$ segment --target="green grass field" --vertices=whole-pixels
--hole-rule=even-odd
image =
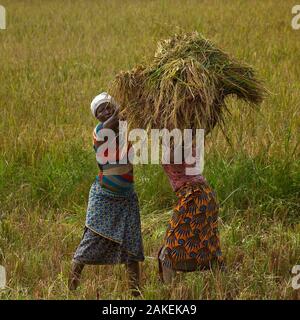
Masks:
[[[91,115],[89,105],[93,96],[105,88],[119,70],[125,70],[151,57],[159,39],[169,37],[177,31],[199,31],[236,57],[253,65],[264,80],[271,93],[258,112],[252,112],[246,104],[230,101],[232,116],[226,119],[226,127],[233,146],[228,145],[220,131],[216,130],[206,141],[205,168],[204,174],[217,192],[221,207],[220,216],[221,241],[228,268],[227,273],[213,272],[181,274],[178,283],[172,288],[163,286],[158,282],[156,253],[162,241],[174,198],[167,180],[159,166],[150,165],[136,167],[136,187],[140,200],[146,260],[143,265],[142,299],[300,299],[300,292],[291,287],[293,265],[300,264],[300,159],[299,155],[300,121],[300,32],[291,28],[291,9],[295,1],[248,0],[120,1],[14,1],[1,0],[7,11],[7,30],[0,30],[0,111],[0,265],[6,266],[8,282],[6,290],[0,291],[0,299],[131,299],[122,265],[113,267],[89,267],[85,269],[81,287],[74,294],[67,290],[67,278],[72,255],[81,238],[89,189],[97,172],[92,146],[92,131],[96,122]]]

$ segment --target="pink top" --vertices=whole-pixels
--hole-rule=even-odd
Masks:
[[[205,178],[201,174],[195,175],[186,175],[185,169],[189,166],[185,163],[181,163],[183,164],[162,164],[163,168],[169,179],[172,187],[175,192],[181,188],[184,184],[189,183],[202,182],[200,183],[206,182]]]

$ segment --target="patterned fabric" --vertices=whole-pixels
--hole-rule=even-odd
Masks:
[[[119,141],[115,140],[115,146],[111,146],[113,150],[109,149],[104,150],[99,142],[101,141],[100,136],[100,132],[103,127],[103,123],[99,123],[95,128],[93,134],[93,144],[94,150],[96,154],[96,158],[100,171],[97,178],[101,186],[114,192],[121,193],[128,190],[133,189],[133,169],[132,164],[128,163],[121,164],[123,160],[127,160],[127,152],[120,153],[118,142]],[[131,147],[129,144],[127,151]],[[114,163],[111,162],[115,159]]]
[[[168,177],[173,190],[176,191],[180,189],[184,184],[189,183],[200,183],[205,182],[205,178],[201,175],[200,174],[194,175],[186,175],[185,169],[189,166],[184,163],[180,164],[168,164],[162,165],[163,168]]]
[[[129,253],[135,256],[139,256],[143,250],[141,231],[141,227],[139,209],[137,194],[132,190],[123,194],[118,194],[103,188],[96,180],[92,185],[90,191],[86,219],[86,227],[103,237],[117,243],[125,250]]]
[[[85,264],[113,264],[122,263],[126,264],[135,261],[143,261],[144,259],[142,248],[137,256],[130,255],[123,246],[118,243],[112,241],[98,235],[86,227],[81,241],[79,246],[76,251],[74,257],[74,261]]]
[[[176,163],[168,164],[163,164],[162,166],[169,179],[171,185],[173,190],[176,191],[180,189],[184,184],[189,183],[201,183],[206,182],[205,178],[200,174],[198,174],[188,175],[186,172],[188,168],[195,168],[195,163],[194,165],[188,164],[184,161],[180,164],[174,164]],[[196,151],[196,147],[192,147],[192,156],[199,161],[199,156]]]
[[[163,265],[174,270],[183,271],[194,271],[198,269],[208,269],[214,261],[222,265],[223,260],[220,245],[218,226],[218,206],[215,194],[207,183],[197,183],[195,184],[186,184],[176,193],[178,197],[178,202],[173,211],[173,215],[168,226],[164,241],[164,245],[159,252],[159,257]]]

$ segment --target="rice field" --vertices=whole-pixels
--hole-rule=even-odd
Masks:
[[[162,240],[175,198],[159,165],[144,165],[135,167],[136,190],[139,196],[146,259],[142,271],[142,299],[300,299],[300,291],[292,288],[292,267],[300,262],[300,159],[299,155],[300,127],[300,30],[293,30],[291,25],[293,1],[259,0],[182,0],[132,1],[35,0],[29,1],[1,0],[7,14],[7,29],[0,32],[0,265],[6,266],[8,287],[0,292],[0,299],[133,299],[129,293],[123,266],[96,267],[90,266],[84,270],[82,284],[76,292],[70,293],[67,288],[67,281],[72,255],[82,236],[88,192],[97,172],[92,145],[92,131],[96,123],[90,112],[89,105],[93,96],[107,89],[108,85],[121,70],[128,70],[143,61],[147,61],[155,51],[158,40],[170,37],[177,31],[189,32],[197,31],[240,60],[250,64],[256,69],[271,93],[255,113],[243,102],[228,99],[227,103],[232,114],[225,117],[225,129],[232,144],[228,143],[218,128],[206,140],[205,166],[204,174],[217,193],[221,207],[220,214],[221,243],[227,263],[227,273],[213,272],[181,274],[173,288],[162,286],[158,280],[156,254]]]

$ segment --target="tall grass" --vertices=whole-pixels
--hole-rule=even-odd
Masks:
[[[232,101],[232,116],[225,119],[228,136],[233,146],[228,145],[220,131],[214,131],[206,142],[205,175],[217,192],[221,206],[220,217],[221,242],[228,267],[228,273],[209,272],[182,275],[173,290],[158,283],[156,253],[164,235],[174,198],[167,180],[159,166],[137,166],[136,171],[136,188],[139,193],[146,260],[143,266],[143,298],[154,299],[236,299],[262,298],[299,299],[299,293],[291,288],[291,268],[300,262],[299,192],[300,188],[299,139],[299,80],[300,76],[299,55],[300,50],[299,33],[290,27],[292,1],[210,1],[88,1],[36,1],[1,1],[8,13],[7,30],[0,32],[0,202],[0,263],[6,267],[8,274],[8,288],[0,293],[1,299],[64,298],[129,298],[123,266],[107,267],[90,267],[86,269],[82,285],[77,292],[70,294],[67,289],[67,276],[73,252],[80,240],[85,218],[88,191],[97,171],[91,143],[91,133],[95,122],[89,111],[90,99],[107,85],[121,69],[127,70],[154,52],[157,41],[172,35],[179,29],[185,32],[197,30],[242,60],[248,62],[258,70],[272,94],[263,104],[259,112],[250,112],[245,104]]]

